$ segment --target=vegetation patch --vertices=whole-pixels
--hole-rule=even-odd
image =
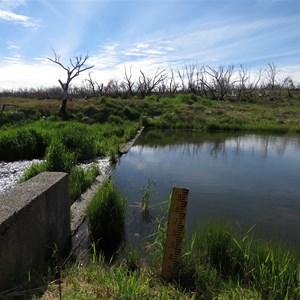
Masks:
[[[87,207],[87,218],[90,235],[92,240],[95,244],[97,251],[103,252],[105,255],[110,257],[120,246],[124,240],[125,230],[126,208],[126,200],[117,190],[111,180],[107,180],[98,190]]]

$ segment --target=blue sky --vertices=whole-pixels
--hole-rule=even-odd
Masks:
[[[233,64],[238,67],[241,63],[254,73],[260,68],[265,68],[268,63],[275,63],[279,71],[279,76],[291,75],[296,82],[300,82],[300,0],[294,0],[193,0],[142,0],[136,1],[112,0],[0,0],[0,88],[36,87],[57,85],[60,77],[63,81],[66,77],[63,69],[44,58],[53,57],[52,48],[61,55],[61,61],[67,64],[69,58],[82,54],[89,54],[88,63],[95,65],[92,75],[99,82],[106,82],[111,78],[122,79],[125,66],[128,70],[132,65],[132,72],[136,75],[141,68],[148,75],[158,68],[175,69],[180,68],[187,64],[197,63],[216,67],[220,65]],[[87,74],[83,73],[74,83],[80,84]]]

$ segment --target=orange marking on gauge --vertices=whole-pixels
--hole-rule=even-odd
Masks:
[[[178,266],[181,248],[181,244],[184,232],[185,219],[186,215],[189,189],[185,188],[173,187],[172,192],[171,204],[170,208],[168,224],[167,231],[167,235],[164,253],[162,268],[162,276],[165,280],[169,280],[176,275]]]

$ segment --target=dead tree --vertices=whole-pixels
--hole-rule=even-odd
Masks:
[[[214,100],[218,99],[217,98],[216,93],[217,90],[216,89],[214,80],[208,76],[206,70],[205,66],[202,66],[199,70],[198,68],[197,84],[201,89],[206,96],[208,95]]]
[[[170,80],[168,84],[168,88],[170,95],[174,96],[177,92],[179,85],[180,84],[175,81],[174,72],[172,68],[171,71],[171,75]]]
[[[146,76],[140,69],[141,76],[139,77],[138,90],[143,98],[146,96],[148,96],[161,84],[166,80],[167,76],[165,69],[161,70],[158,68],[156,71],[154,76],[152,77]]]
[[[242,100],[241,99],[245,100],[247,96],[246,95],[247,88],[250,77],[249,70],[241,64],[240,63],[239,76],[239,83],[237,87],[237,95],[236,95],[238,100]]]
[[[187,79],[187,92],[192,93],[196,93],[197,89],[197,82],[195,78],[195,74],[197,73],[197,68],[196,64],[190,64],[189,66],[185,65],[185,71]]]
[[[60,114],[64,119],[66,116],[66,110],[67,104],[69,97],[69,87],[72,80],[83,72],[94,67],[95,66],[85,66],[85,63],[89,57],[87,53],[85,56],[80,55],[70,59],[69,58],[70,66],[67,66],[63,64],[60,60],[61,56],[58,54],[53,50],[54,55],[54,59],[50,58],[47,59],[50,60],[50,61],[62,67],[67,73],[67,79],[65,83],[63,83],[60,79],[58,80],[62,89],[63,93],[62,103],[60,109]]]
[[[248,89],[250,96],[250,98],[252,98],[256,96],[257,94],[258,89],[259,91],[260,85],[260,84],[262,76],[263,70],[260,68],[258,71],[257,75],[254,81],[252,82],[250,82]]]
[[[186,92],[187,88],[186,87],[185,79],[185,75],[184,71],[182,71],[178,69],[177,68],[177,73],[181,82],[181,90],[182,92]]]
[[[223,101],[225,97],[236,82],[236,81],[232,80],[234,66],[230,65],[226,68],[225,66],[221,65],[216,69],[212,68],[208,66],[205,69],[206,74],[211,78],[214,89],[218,91],[218,99],[219,101]]]
[[[135,84],[132,79],[132,65],[130,68],[130,72],[128,75],[126,67],[124,67],[125,74],[124,75],[124,81],[122,83],[125,89],[125,93],[130,96],[133,97],[134,95],[134,86]]]
[[[104,88],[104,84],[103,83],[99,84],[97,81],[92,78],[91,73],[88,74],[89,78],[84,80],[88,83],[88,89],[91,89],[92,91],[92,96],[95,97],[101,97],[103,93]]]
[[[267,87],[271,89],[271,90],[275,89],[275,88],[277,84],[277,79],[276,77],[278,73],[278,71],[275,64],[273,63],[268,63],[267,68],[265,70],[265,76],[267,81],[266,83]]]
[[[292,76],[288,76],[284,78],[283,78],[280,84],[280,89],[279,93],[281,97],[281,93],[283,89],[286,89],[288,93],[288,97],[290,98],[294,97],[293,96],[291,92],[291,90],[295,88],[294,82],[292,78],[290,77]]]
[[[9,106],[14,107],[23,107],[21,106],[9,103],[2,103],[4,104],[0,105],[1,109],[0,110],[0,116],[3,114],[5,107]]]
[[[114,98],[120,97],[122,93],[120,84],[118,80],[119,79],[109,79],[109,80],[105,88],[104,87],[104,92],[105,94],[110,96]]]

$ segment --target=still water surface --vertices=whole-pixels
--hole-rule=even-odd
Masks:
[[[148,180],[154,181],[153,190],[150,200],[151,205],[167,200],[172,187],[177,186],[190,188],[187,218],[187,226],[190,231],[199,224],[212,220],[219,220],[233,222],[239,222],[245,230],[254,225],[256,238],[282,242],[300,247],[300,136],[279,136],[244,134],[204,133],[184,131],[172,131],[151,130],[143,132],[127,155],[124,155],[111,176],[120,190],[127,198],[129,204],[128,213],[128,236],[142,237],[151,233],[153,226],[141,221],[140,211],[135,204],[141,200],[141,191],[147,184]],[[154,217],[163,213],[156,207],[151,211]]]

